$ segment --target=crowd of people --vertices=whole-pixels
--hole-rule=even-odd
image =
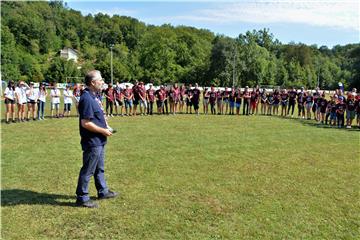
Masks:
[[[108,117],[162,114],[170,114],[175,115],[180,113],[193,114],[199,114],[200,101],[202,101],[203,114],[224,115],[251,115],[255,114],[268,115],[276,115],[294,117],[295,106],[297,106],[297,117],[304,119],[314,119],[321,124],[339,127],[351,128],[356,117],[356,126],[360,127],[360,96],[355,88],[345,94],[342,90],[338,89],[327,97],[324,91],[320,91],[318,87],[314,92],[303,89],[274,89],[270,91],[257,87],[250,89],[247,85],[244,89],[238,88],[217,88],[213,87],[200,89],[198,84],[185,86],[175,84],[170,87],[161,86],[156,89],[150,84],[147,89],[143,82],[137,82],[132,86],[126,85],[122,88],[120,83],[108,84],[107,88],[98,93],[99,102],[105,101],[104,113]],[[48,94],[44,85],[40,84],[39,88],[35,88],[33,83],[27,84],[21,80],[16,86],[14,82],[10,81],[4,93],[6,109],[5,121],[10,124],[10,117],[13,122],[20,122],[32,120],[44,120],[44,112],[46,100]],[[50,90],[51,106],[50,117],[60,118],[70,116],[72,106],[74,102],[77,110],[80,97],[84,89],[83,84],[76,84],[73,89],[68,85],[62,91],[56,87],[56,82]],[[63,96],[64,109],[60,113],[60,100]],[[17,104],[17,111],[14,110]],[[154,109],[156,105],[156,113]]]

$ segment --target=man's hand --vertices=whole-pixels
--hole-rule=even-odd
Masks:
[[[107,137],[111,136],[112,134],[112,132],[108,129],[103,129],[102,134]]]

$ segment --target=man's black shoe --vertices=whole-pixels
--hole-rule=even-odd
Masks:
[[[98,208],[98,204],[90,200],[85,202],[79,201],[77,199],[76,204],[76,206],[80,207],[93,208]]]
[[[109,190],[108,193],[104,194],[105,195],[98,196],[98,198],[99,200],[106,199],[114,198],[118,196],[120,194],[116,192],[114,192]]]

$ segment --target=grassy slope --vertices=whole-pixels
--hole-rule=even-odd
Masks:
[[[2,233],[4,239],[74,238],[175,239],[216,239],[220,238],[287,239],[353,239],[359,236],[360,209],[359,198],[359,145],[360,135],[358,131],[318,128],[299,120],[254,116],[247,117],[179,115],[129,118],[111,118],[110,125],[119,130],[108,142],[106,155],[106,174],[110,188],[122,192],[122,198],[99,202],[101,209],[94,210],[74,208],[73,204],[78,172],[81,166],[81,154],[78,131],[78,122],[76,118],[25,123],[20,129],[18,124],[2,125]],[[97,195],[92,180],[90,189],[92,196]]]

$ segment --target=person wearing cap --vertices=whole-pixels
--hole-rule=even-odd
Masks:
[[[350,92],[349,92],[347,97],[346,104],[346,128],[351,128],[353,120],[354,120],[355,116],[355,109],[356,107],[355,103],[355,99],[352,93]]]
[[[59,118],[59,113],[60,99],[61,93],[59,89],[57,88],[57,84],[55,81],[53,84],[53,90],[52,88],[50,92],[51,100],[51,116],[53,119],[54,115],[54,109],[56,112],[55,116],[58,118]]]
[[[5,119],[6,123],[8,124],[10,123],[9,119],[11,114],[12,120],[15,124],[15,85],[13,81],[9,81],[4,93],[5,103],[6,108]]]
[[[76,205],[81,207],[94,208],[98,207],[98,204],[90,200],[89,191],[89,186],[90,178],[94,176],[98,199],[105,199],[117,197],[118,193],[109,190],[105,178],[104,158],[105,148],[107,141],[107,137],[111,137],[112,133],[105,119],[101,102],[97,97],[97,92],[101,91],[104,82],[100,72],[96,70],[92,70],[87,73],[85,77],[85,83],[87,87],[84,91],[80,98],[79,105],[79,127],[81,139],[81,145],[83,153],[83,165],[80,171],[76,191],[77,198],[76,201]]]
[[[42,83],[41,82],[39,87],[38,94],[38,103],[37,107],[38,111],[37,114],[38,120],[42,120],[46,119],[44,117],[45,107],[47,92],[44,84]]]
[[[36,105],[38,98],[39,92],[38,94],[38,89],[35,89],[34,87],[34,83],[32,82],[30,82],[30,88],[26,91],[28,106],[27,117],[27,121],[31,120],[30,119],[30,117],[31,115],[34,121],[36,120]]]
[[[63,116],[65,117],[69,117],[71,113],[72,100],[73,96],[73,92],[70,88],[70,85],[68,84],[67,83],[66,87],[63,92],[64,102],[64,107]]]
[[[26,92],[29,87],[24,81],[20,81],[15,89],[15,93],[17,104],[18,111],[17,112],[18,118],[18,122],[24,122],[25,120],[25,107],[27,103],[27,99]]]

